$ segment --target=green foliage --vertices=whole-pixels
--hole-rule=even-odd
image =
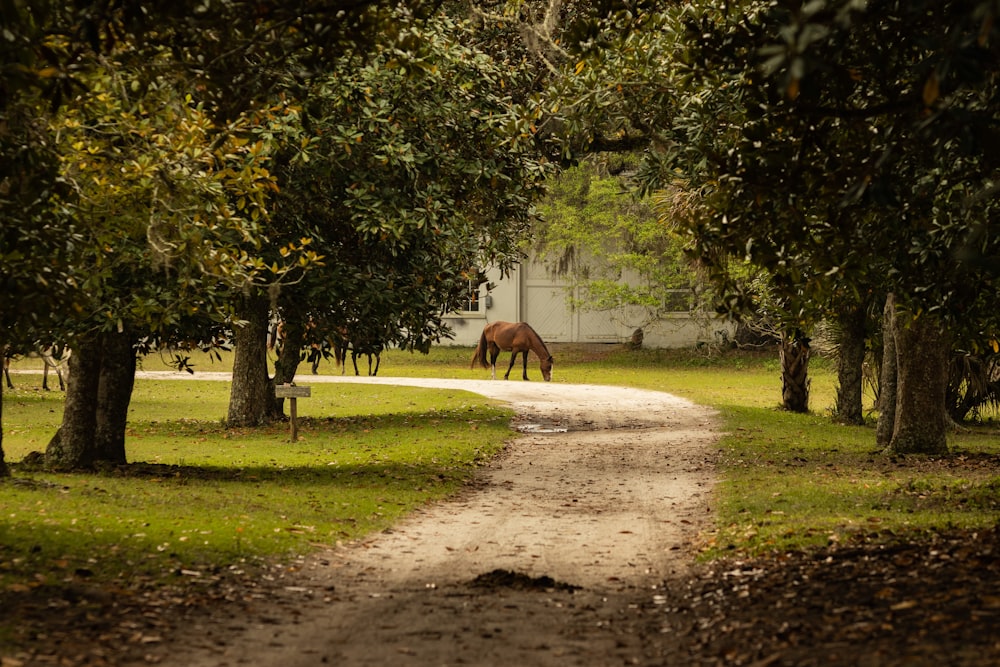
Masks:
[[[286,63],[295,56],[301,77],[332,56],[367,42],[389,19],[385,11],[402,3],[308,1],[299,3],[185,0],[152,7],[138,1],[61,3],[44,1],[4,3],[0,10],[4,32],[0,45],[0,188],[2,310],[9,315],[2,338],[31,340],[48,335],[71,315],[93,312],[88,293],[78,288],[104,249],[92,218],[111,212],[106,239],[139,239],[148,225],[157,252],[173,257],[173,268],[188,272],[188,283],[197,283],[197,269],[208,269],[213,278],[187,288],[211,294],[220,265],[262,268],[251,256],[230,256],[209,241],[239,225],[230,216],[239,206],[239,192],[233,192],[232,206],[220,206],[217,188],[240,179],[250,193],[260,186],[231,162],[232,172],[214,169],[227,124],[255,103],[267,99],[279,76],[287,76]],[[120,204],[150,204],[121,226],[126,211],[102,207],[77,209],[76,194],[97,194],[102,184],[115,186],[125,176],[117,193]],[[75,107],[81,100],[98,115],[84,117],[76,128],[51,128],[48,117],[65,105]],[[87,162],[69,154],[60,171],[57,148],[66,135],[85,131],[87,149],[98,149]],[[162,313],[170,294],[153,292],[127,306],[144,316],[172,320],[178,316]],[[192,199],[200,189],[207,197],[200,220],[192,220]],[[248,155],[228,148],[222,161],[235,154],[244,164]],[[406,4],[420,14],[420,1]],[[141,171],[154,182],[140,183]],[[113,322],[122,314],[114,312],[105,318]],[[122,173],[110,166],[121,159]],[[218,122],[207,128],[208,116]]]
[[[208,113],[164,77],[150,77],[120,61],[101,62],[86,78],[89,91],[73,99],[51,122],[61,159],[60,178],[69,185],[69,193],[53,201],[56,215],[78,221],[87,248],[73,268],[72,284],[77,290],[80,311],[99,314],[87,326],[120,328],[123,321],[152,332],[173,331],[184,318],[217,307],[226,287],[279,280],[289,269],[247,254],[243,248],[246,238],[262,245],[269,195],[276,187],[266,165],[275,147],[246,139],[249,123],[259,123],[258,115],[244,118],[221,134]],[[286,259],[293,267],[315,258],[305,253]],[[273,115],[291,113],[280,108]]]
[[[615,311],[626,306],[638,306],[646,312],[645,321],[653,321],[667,311],[692,309],[696,276],[670,227],[657,217],[649,204],[629,192],[627,179],[609,174],[609,168],[619,172],[628,169],[629,157],[596,156],[560,173],[551,183],[548,196],[539,209],[544,219],[537,227],[536,256],[565,281],[572,306],[586,309]],[[683,289],[683,305],[678,305],[676,295]]]
[[[930,310],[967,335],[982,336],[981,324],[993,322],[988,298],[996,274],[987,258],[997,253],[997,243],[981,226],[993,215],[995,155],[986,148],[984,131],[996,123],[996,108],[985,102],[994,95],[996,41],[987,4],[947,2],[934,5],[870,3],[863,10],[849,2],[829,7],[814,2],[798,13],[779,6],[747,9],[724,18],[710,11],[687,22],[691,92],[710,105],[687,104],[687,95],[671,105],[675,115],[671,125],[674,150],[648,177],[661,182],[682,170],[689,186],[701,189],[706,198],[698,213],[687,221],[699,254],[724,253],[747,257],[767,270],[792,311],[835,307],[837,302],[860,302],[869,292],[892,292],[912,311]]]
[[[989,344],[995,323],[989,297],[994,291],[998,246],[985,221],[994,216],[995,144],[997,61],[995,2],[894,3],[845,1],[829,3],[678,3],[655,11],[635,12],[611,2],[567,25],[559,44],[548,45],[558,72],[530,110],[543,138],[557,143],[566,155],[576,156],[608,140],[641,136],[647,149],[638,177],[646,192],[684,193],[682,198],[658,209],[680,229],[688,252],[704,265],[723,296],[722,308],[737,313],[754,313],[758,294],[732,267],[744,261],[769,273],[773,303],[791,325],[802,327],[848,305],[864,304],[873,295],[894,291],[911,312],[931,311],[964,336],[975,351]]]
[[[507,271],[521,257],[519,243],[530,235],[534,201],[540,196],[548,168],[524,138],[501,83],[510,75],[483,53],[462,44],[469,41],[468,26],[441,16],[429,22],[409,22],[400,14],[391,33],[381,37],[370,54],[345,56],[306,88],[294,90],[303,101],[302,144],[286,143],[295,156],[275,166],[281,192],[275,203],[275,228],[289,238],[306,237],[324,258],[324,268],[281,291],[279,302],[285,319],[306,312],[321,340],[347,329],[348,339],[424,350],[448,331],[441,315],[458,307],[480,268],[489,265]]]

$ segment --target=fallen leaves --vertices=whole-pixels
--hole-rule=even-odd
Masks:
[[[698,656],[698,664],[802,664],[849,665],[863,664],[970,665],[1000,663],[1000,640],[993,631],[1000,613],[1000,533],[995,529],[906,536],[872,534],[807,552],[778,554],[751,560],[713,563],[679,589],[668,581],[669,600],[655,599],[651,604],[664,609],[667,621],[656,620],[656,631],[681,642],[675,645],[657,644],[658,655]]]

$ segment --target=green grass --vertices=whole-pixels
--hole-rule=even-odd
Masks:
[[[751,553],[786,550],[839,541],[858,535],[874,537],[951,527],[975,529],[994,525],[1000,518],[1000,448],[993,425],[950,436],[951,456],[935,458],[923,457],[894,458],[875,450],[874,428],[836,425],[822,415],[799,415],[758,408],[728,408],[725,415],[732,432],[723,439],[722,481],[718,491],[718,530],[708,541],[712,555],[732,550]]]
[[[66,475],[16,469],[14,480],[0,487],[0,585],[65,577],[78,569],[114,576],[120,572],[158,573],[219,567],[252,558],[280,557],[380,530],[420,505],[453,494],[482,461],[495,454],[509,436],[508,411],[474,394],[385,386],[313,384],[311,397],[300,402],[300,442],[289,444],[285,425],[249,432],[222,428],[228,397],[227,382],[139,380],[132,405],[127,450],[134,464],[123,471]],[[811,414],[801,415],[780,411],[780,371],[776,355],[655,350],[630,351],[618,346],[555,346],[555,382],[625,385],[670,392],[718,409],[726,432],[720,442],[715,528],[704,536],[704,557],[794,549],[865,535],[994,525],[1000,517],[1000,443],[993,423],[950,436],[950,457],[896,460],[874,450],[874,428],[833,425],[827,413],[834,400],[835,378],[831,364],[820,357],[811,362]],[[21,389],[4,395],[4,447],[10,462],[43,448],[60,420],[62,394],[39,392],[28,376],[14,376]],[[391,350],[383,354],[380,375],[486,379],[488,371],[470,369],[471,349],[439,346],[426,356]],[[197,371],[228,370],[229,357],[217,362],[191,355]],[[162,359],[152,358],[142,364],[147,371],[167,368]],[[538,360],[530,358],[528,375],[539,381]],[[340,373],[331,362],[322,363],[321,374]],[[299,384],[308,384],[308,368],[303,365]]]
[[[0,486],[0,587],[61,582],[79,572],[105,580],[157,578],[180,572],[205,571],[251,559],[294,556],[324,544],[353,539],[384,528],[417,507],[456,493],[480,464],[493,456],[510,436],[510,410],[469,392],[374,386],[317,385],[300,409],[299,440],[291,444],[287,424],[252,430],[226,429],[221,422],[228,400],[228,382],[138,380],[131,408],[126,446],[131,465],[94,474],[61,474],[14,465],[15,478]],[[4,393],[4,448],[9,461],[16,462],[33,450],[42,451],[59,422],[63,395],[58,392],[41,392],[19,381],[26,388]]]

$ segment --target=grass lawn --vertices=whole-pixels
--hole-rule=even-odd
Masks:
[[[302,401],[298,442],[290,444],[287,424],[254,430],[226,429],[222,423],[228,400],[229,383],[204,381],[138,380],[131,406],[127,442],[130,466],[93,473],[54,473],[16,465],[30,450],[42,451],[61,420],[63,393],[38,391],[39,376],[14,375],[20,389],[3,393],[4,451],[15,472],[12,479],[0,484],[0,589],[60,581],[82,571],[95,578],[151,578],[182,571],[200,571],[272,557],[289,557],[323,544],[353,539],[389,526],[410,510],[458,491],[478,465],[498,452],[510,435],[510,409],[468,392],[326,384],[314,386],[307,409]]]
[[[228,382],[139,380],[131,406],[127,450],[132,466],[89,474],[57,474],[16,465],[31,450],[43,450],[61,418],[62,393],[38,391],[40,376],[14,375],[18,389],[3,393],[4,450],[15,476],[0,486],[0,590],[38,586],[84,575],[96,579],[155,578],[228,567],[268,558],[283,558],[382,529],[416,507],[452,494],[511,437],[508,409],[473,393],[403,387],[313,384],[311,397],[300,403],[300,441],[289,444],[287,424],[256,430],[230,430],[221,425],[228,401]],[[874,428],[833,425],[826,411],[833,403],[835,378],[830,364],[818,357],[811,365],[813,414],[797,415],[779,410],[780,374],[776,355],[740,353],[705,355],[690,351],[630,350],[617,346],[555,346],[554,382],[623,385],[671,392],[720,410],[727,433],[721,440],[716,530],[704,536],[705,556],[790,549],[844,539],[855,533],[893,533],[949,526],[991,526],[1000,516],[999,440],[995,422],[949,436],[953,455],[942,459],[891,459],[874,450]],[[383,354],[380,375],[486,379],[488,371],[470,369],[471,348],[439,347],[427,355],[390,351]],[[192,356],[196,371],[228,370],[228,359],[215,361]],[[163,358],[144,359],[144,370],[165,370]],[[538,359],[529,358],[529,376],[539,381]],[[323,362],[320,373],[339,373],[332,363]]]

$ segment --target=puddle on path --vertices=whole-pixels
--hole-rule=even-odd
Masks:
[[[522,424],[516,425],[516,429],[523,433],[539,434],[550,433],[564,433],[569,431],[567,427],[550,424],[532,423],[524,423]]]

